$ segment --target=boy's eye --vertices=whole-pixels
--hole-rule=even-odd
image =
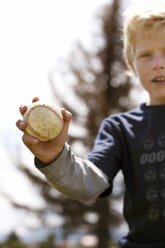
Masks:
[[[150,53],[144,53],[146,54],[142,54],[141,57],[147,57],[151,55]]]

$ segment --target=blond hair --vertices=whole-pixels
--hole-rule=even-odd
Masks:
[[[133,62],[135,53],[136,41],[136,36],[138,32],[140,32],[145,31],[145,35],[152,33],[156,31],[164,25],[165,27],[165,3],[157,1],[153,2],[149,2],[149,4],[145,6],[144,7],[144,3],[141,7],[136,6],[135,8],[131,7],[126,10],[124,14],[126,19],[125,18],[125,23],[123,29],[123,50],[126,63],[129,69],[133,70],[134,72]],[[144,35],[144,33],[141,34]]]

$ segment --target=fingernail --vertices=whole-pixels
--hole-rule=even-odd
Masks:
[[[39,142],[37,138],[36,140],[34,137],[33,142],[36,144]]]
[[[21,121],[20,124],[21,127],[24,127],[25,126],[25,122]]]

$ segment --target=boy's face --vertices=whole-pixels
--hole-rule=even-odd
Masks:
[[[135,50],[134,67],[136,76],[138,76],[142,85],[148,92],[150,96],[150,104],[165,104],[165,27],[162,27],[155,32],[146,35],[145,33],[146,29],[144,29],[137,33]]]

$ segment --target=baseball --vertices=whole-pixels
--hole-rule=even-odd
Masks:
[[[47,105],[48,104],[43,104],[39,102],[35,102],[28,107],[23,117],[23,119],[26,123],[26,127],[25,129],[26,133],[30,135],[35,137],[41,141],[48,141],[53,139],[61,132],[63,125],[63,117],[61,111],[59,107],[53,104]]]

